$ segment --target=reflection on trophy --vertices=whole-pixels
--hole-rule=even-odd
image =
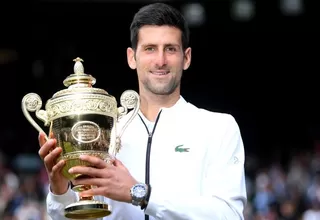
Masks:
[[[124,91],[120,98],[121,107],[117,107],[117,102],[115,98],[102,89],[92,87],[96,81],[92,76],[84,73],[84,69],[82,63],[83,59],[75,58],[74,74],[69,75],[63,82],[67,88],[55,93],[52,98],[48,100],[45,106],[45,110],[41,110],[42,102],[40,96],[34,93],[30,93],[24,96],[22,100],[22,109],[25,116],[37,131],[43,132],[42,129],[31,116],[28,112],[35,112],[36,117],[44,122],[44,126],[49,126],[50,137],[57,139],[57,145],[62,147],[63,151],[58,160],[62,159],[66,161],[66,165],[63,169],[63,175],[70,180],[83,177],[80,175],[72,175],[67,172],[71,167],[78,166],[90,166],[90,164],[80,160],[79,156],[85,154],[99,157],[107,162],[116,156],[120,149],[120,144],[121,136],[128,125],[137,114],[139,109],[140,102],[138,93],[131,90]],[[65,214],[66,218],[79,219],[100,218],[111,214],[111,206],[103,202],[94,200],[94,197],[80,197],[79,201],[68,205],[65,209]],[[126,115],[130,109],[133,109],[131,115],[122,128],[120,132],[117,132],[116,125],[117,120]],[[78,185],[71,188],[76,192],[80,192],[95,186],[85,185]]]

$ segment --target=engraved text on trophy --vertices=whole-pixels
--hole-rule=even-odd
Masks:
[[[71,130],[71,133],[74,139],[81,143],[90,143],[98,140],[100,136],[101,132],[99,126],[95,123],[91,121],[81,121],[74,124],[74,125]]]

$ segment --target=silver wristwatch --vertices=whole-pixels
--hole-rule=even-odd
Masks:
[[[137,183],[139,184],[136,184],[131,188],[130,193],[132,200],[132,204],[136,206],[141,206],[145,199],[146,199],[148,192],[148,186],[146,184],[142,183]]]

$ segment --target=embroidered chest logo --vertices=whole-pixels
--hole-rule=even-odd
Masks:
[[[179,153],[185,152],[189,152],[190,148],[186,148],[182,147],[185,145],[181,144],[183,145],[179,145],[175,147],[175,152],[181,152]]]

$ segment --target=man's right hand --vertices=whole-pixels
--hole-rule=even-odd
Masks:
[[[45,134],[40,132],[39,137],[39,141],[40,149],[38,153],[40,157],[44,162],[48,176],[49,180],[50,188],[52,193],[58,195],[64,194],[68,189],[68,186],[69,182],[62,174],[62,169],[65,164],[65,160],[62,160],[57,163],[57,160],[60,155],[62,151],[61,147],[56,146],[56,140],[54,139],[48,139],[48,141],[46,141]]]

